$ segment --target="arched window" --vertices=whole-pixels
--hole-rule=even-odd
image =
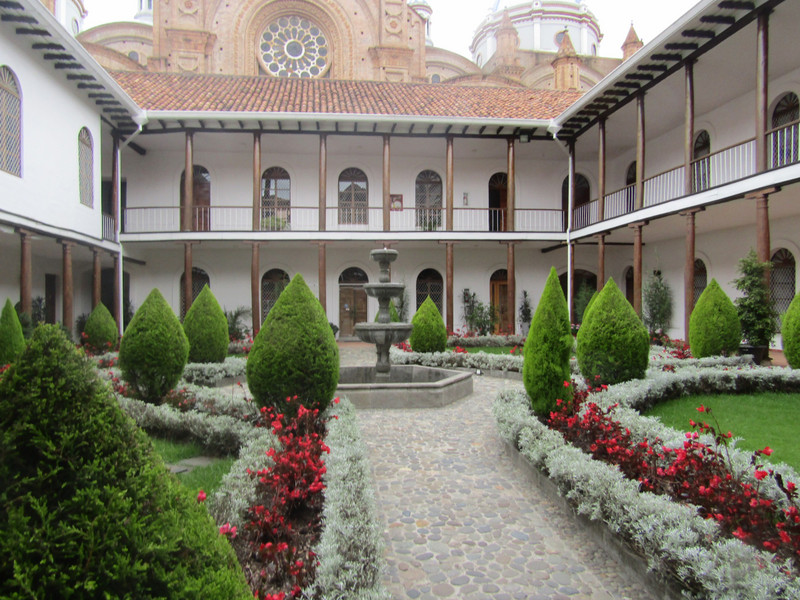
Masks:
[[[797,95],[790,92],[782,96],[776,105],[772,115],[772,130],[771,134],[772,156],[770,162],[770,169],[798,162],[798,135],[800,131],[798,124],[800,117],[800,101]]]
[[[204,167],[200,165],[193,165],[193,214],[192,219],[193,227],[193,231],[206,231],[210,230],[210,211],[211,189],[211,179],[209,171]],[[185,203],[185,169],[182,173],[180,181],[180,204],[182,208]]]
[[[261,281],[261,322],[263,323],[273,306],[274,306],[280,295],[290,281],[288,274],[281,269],[271,269],[264,274]]]
[[[694,306],[707,285],[707,271],[705,263],[700,259],[695,259],[694,264],[694,280],[693,303]]]
[[[339,203],[338,208],[340,224],[368,224],[368,179],[364,172],[356,168],[348,168],[339,175]]]
[[[91,134],[88,129],[84,127],[79,131],[79,188],[80,202],[89,207],[93,207],[94,189],[94,169],[93,142]]]
[[[693,147],[692,178],[692,190],[694,194],[710,187],[710,163],[711,143],[710,136],[706,130],[701,130],[696,136]]]
[[[268,231],[277,231],[288,229],[290,225],[291,185],[291,180],[287,171],[280,167],[271,167],[263,172],[261,186],[261,230]]]
[[[444,288],[442,275],[436,269],[425,269],[418,275],[416,283],[416,309],[420,307],[427,297],[430,297],[439,310],[440,314],[443,314],[443,292]]]
[[[207,273],[202,269],[194,267],[192,270],[192,303],[195,300],[205,285],[210,285],[210,279]],[[182,273],[180,280],[180,312],[181,322],[184,318],[186,313],[185,308],[185,273]]]
[[[489,231],[495,232],[502,231],[506,231],[506,221],[507,195],[508,181],[507,174],[503,172],[498,172],[491,176],[488,183],[489,217]]]
[[[433,231],[439,229],[442,223],[442,178],[433,170],[424,170],[417,176],[415,184],[416,227],[424,231]]]
[[[771,259],[773,267],[770,276],[770,295],[775,309],[780,317],[788,310],[789,305],[795,296],[796,286],[796,262],[794,257],[791,252],[784,248],[781,248],[774,253]],[[779,320],[779,328],[781,323]]]
[[[21,92],[15,74],[7,67],[3,65],[0,69],[0,170],[21,177],[22,157],[21,120]]]

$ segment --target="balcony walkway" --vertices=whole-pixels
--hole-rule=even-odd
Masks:
[[[427,600],[436,598],[483,599],[579,599],[584,600],[643,599],[652,597],[639,582],[626,576],[624,569],[587,535],[568,512],[548,500],[513,463],[496,431],[490,405],[498,392],[506,387],[520,387],[522,382],[486,377],[474,377],[474,394],[468,398],[441,409],[358,410],[358,419],[372,466],[379,511],[384,519],[388,566],[384,583],[394,599],[416,598]],[[375,364],[375,353],[371,344],[340,342],[341,364],[347,366]]]

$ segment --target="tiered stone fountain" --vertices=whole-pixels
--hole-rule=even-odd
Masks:
[[[368,296],[377,298],[379,305],[377,321],[355,324],[356,335],[363,341],[376,344],[377,362],[375,367],[344,367],[340,368],[339,392],[360,408],[418,408],[442,406],[472,394],[472,381],[470,372],[465,372],[418,366],[400,365],[391,365],[389,355],[390,346],[408,339],[413,327],[410,323],[391,323],[390,301],[403,295],[405,284],[391,282],[389,268],[391,263],[397,259],[398,251],[384,248],[371,251],[371,258],[380,264],[379,282],[364,286]]]

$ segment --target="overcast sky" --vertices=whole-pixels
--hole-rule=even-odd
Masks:
[[[696,4],[698,0],[670,0],[666,2],[654,0],[583,0],[598,19],[604,36],[598,52],[601,56],[621,57],[621,46],[632,22],[641,39],[647,43],[684,13]],[[469,47],[476,27],[496,4],[496,0],[428,0],[433,10],[432,23],[432,37],[435,45],[469,57]],[[84,5],[89,13],[85,24],[85,28],[108,22],[133,19],[138,4],[137,0],[84,0]],[[501,0],[497,3],[500,8],[517,5],[524,2],[505,2]]]

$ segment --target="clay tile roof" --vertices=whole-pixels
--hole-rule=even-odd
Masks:
[[[263,76],[193,75],[142,72],[111,72],[113,76],[139,106],[148,111],[188,111],[329,114],[391,116],[410,116],[444,118],[467,118],[509,120],[545,120],[556,117],[582,95],[578,92],[491,87],[472,87],[438,84],[397,83],[365,81],[315,80],[279,78]]]

